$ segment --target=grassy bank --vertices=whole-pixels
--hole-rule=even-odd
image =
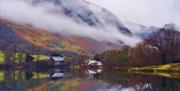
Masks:
[[[125,67],[118,67],[114,69],[122,70],[130,72],[180,72],[180,63],[172,63],[170,64],[159,65],[153,66],[139,67],[127,67],[129,68]]]
[[[4,63],[5,56],[0,50],[0,64],[3,63]]]
[[[117,67],[114,69],[121,71],[130,73],[135,74],[151,75],[154,76],[161,76],[171,78],[180,78],[180,63],[170,63],[172,64],[158,65],[154,66],[138,67],[129,67],[131,68],[123,67]]]
[[[180,72],[180,63],[173,63],[169,64],[162,65],[154,66],[149,66],[145,67],[141,67],[137,70],[143,71],[147,71],[160,72]],[[135,70],[138,68],[131,68],[132,70],[136,69]]]

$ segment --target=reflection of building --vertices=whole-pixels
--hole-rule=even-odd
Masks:
[[[62,70],[58,69],[53,69],[55,70],[50,70],[49,73],[49,77],[53,79],[57,79],[65,77],[64,76],[64,72]]]
[[[87,77],[91,79],[92,77],[92,79],[95,78],[97,79],[100,78],[102,70],[103,69],[87,69],[86,73],[90,76]]]
[[[64,57],[62,55],[58,54],[52,54],[48,61],[48,63],[52,65],[53,64],[54,65],[58,65],[62,63],[64,63]]]
[[[33,75],[33,72],[31,71],[25,71],[25,76],[26,80],[28,80],[32,79]]]
[[[102,69],[88,69],[87,71],[89,75],[93,74],[91,75],[95,74],[98,74],[102,72]]]

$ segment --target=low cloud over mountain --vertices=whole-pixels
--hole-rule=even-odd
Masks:
[[[49,31],[53,33],[57,33],[63,35],[69,35],[85,37],[93,39],[98,41],[109,42],[119,44],[123,42],[126,45],[134,46],[136,43],[140,42],[140,39],[132,35],[130,31],[110,12],[104,9],[89,3],[85,2],[81,0],[1,0],[0,3],[0,18],[9,20],[21,24],[29,24],[36,27]]]

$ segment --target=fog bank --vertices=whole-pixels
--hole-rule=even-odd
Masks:
[[[51,13],[53,9],[56,9],[57,7],[50,3],[43,3],[40,5],[33,5],[27,0],[0,0],[0,18],[1,18],[13,21],[19,23],[26,24],[30,24],[38,28],[41,28],[45,30],[50,32],[62,34],[67,35],[72,35],[86,37],[94,39],[98,41],[104,41],[116,43],[119,43],[119,41],[123,41],[125,45],[134,46],[139,42],[140,42],[140,39],[136,37],[130,37],[125,35],[121,33],[115,28],[114,27],[98,28],[86,25],[87,24],[82,23],[78,23],[69,17],[62,14]]]

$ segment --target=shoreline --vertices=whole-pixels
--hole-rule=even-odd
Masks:
[[[155,76],[161,76],[171,78],[176,78],[180,79],[180,63],[172,63],[168,64],[160,65],[153,66],[137,67],[115,67],[114,69],[120,72],[124,72],[134,74],[150,75]]]

